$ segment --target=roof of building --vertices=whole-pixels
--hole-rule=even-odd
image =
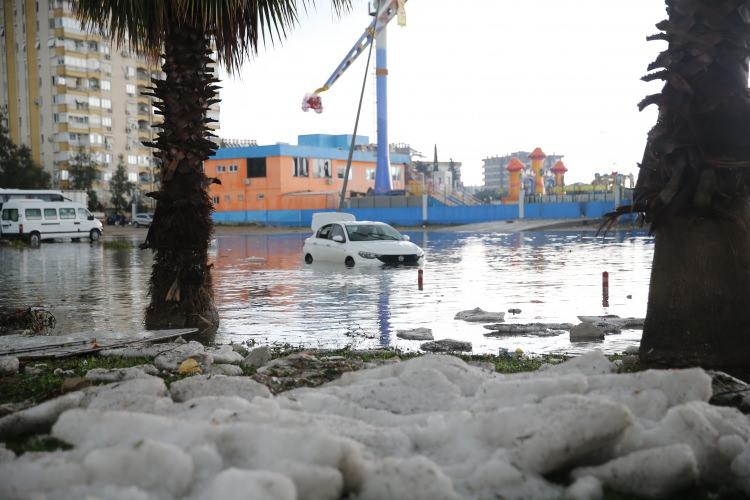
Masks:
[[[529,156],[530,159],[535,160],[540,159],[544,159],[546,156],[543,152],[540,147],[536,147]]]
[[[524,164],[517,159],[519,158],[513,157],[509,162],[506,168],[508,171],[512,172],[519,171],[524,169]]]
[[[555,164],[551,169],[553,173],[564,173],[568,171],[563,162],[559,160]]]
[[[277,157],[281,156],[343,160],[347,160],[349,151],[347,144],[350,144],[351,136],[342,135],[336,136],[329,136],[322,134],[298,136],[299,145],[282,144],[223,148],[218,149],[209,159],[214,160],[242,158],[254,158]],[[355,150],[353,154],[353,161],[364,162],[376,162],[377,156],[376,151],[361,151]],[[410,156],[405,154],[390,153],[390,164],[410,163]],[[367,141],[367,136],[357,136],[354,144],[361,144]]]

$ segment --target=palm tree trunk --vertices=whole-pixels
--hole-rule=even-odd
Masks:
[[[668,47],[648,69],[659,69],[644,80],[661,79],[667,81],[661,93],[646,98],[640,105],[659,104],[659,119],[649,135],[637,184],[634,208],[644,213],[655,235],[655,250],[646,318],[640,352],[645,363],[676,366],[695,365],[728,368],[745,366],[750,356],[750,195],[750,98],[747,88],[750,29],[750,11],[744,0],[666,0],[669,20],[656,25],[663,32],[651,38],[668,41]]]
[[[206,332],[216,331],[219,320],[214,302],[210,269],[207,252],[213,228],[211,214],[213,208],[206,189],[208,184],[201,164],[216,150],[207,125],[210,121],[206,116],[209,106],[216,101],[216,80],[207,65],[211,63],[209,38],[200,26],[183,26],[173,23],[174,28],[166,35],[164,62],[162,68],[166,76],[165,80],[154,81],[155,106],[165,118],[156,141],[148,144],[157,149],[155,155],[160,161],[161,186],[159,192],[149,194],[157,200],[153,223],[144,245],[156,251],[150,283],[151,302],[146,311],[145,326],[150,329],[188,327],[197,327]]]

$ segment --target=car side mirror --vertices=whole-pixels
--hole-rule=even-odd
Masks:
[[[402,235],[402,240],[406,241],[410,241],[410,237],[407,235]]]
[[[333,236],[332,240],[339,243],[344,243],[344,237],[340,235],[336,235],[334,236]]]
[[[89,215],[87,219],[90,221],[93,221],[94,220],[94,216],[93,215]]]

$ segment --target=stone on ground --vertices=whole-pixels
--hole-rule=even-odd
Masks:
[[[570,328],[570,342],[582,341],[599,340],[604,339],[606,332],[593,323],[587,322],[583,322]]]
[[[433,340],[433,336],[431,328],[420,327],[408,330],[397,330],[397,337],[402,339],[409,340],[416,340],[420,341],[429,340]]]
[[[478,307],[476,309],[461,311],[456,314],[454,318],[456,320],[461,320],[469,322],[500,322],[504,321],[505,312],[493,312],[485,311]]]
[[[430,352],[470,352],[472,349],[472,345],[470,342],[454,340],[455,339],[443,339],[438,341],[428,342],[421,345],[420,349]]]
[[[12,375],[18,373],[20,364],[18,359],[14,357],[0,357],[0,375]]]
[[[249,368],[253,367],[257,368],[262,366],[269,362],[271,358],[271,354],[270,349],[266,346],[262,346],[252,350],[242,361],[241,364],[242,367]]]

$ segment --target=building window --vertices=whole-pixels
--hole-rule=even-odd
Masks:
[[[238,171],[238,165],[234,164],[230,165],[229,166],[229,171],[230,173],[234,173]]]
[[[111,81],[109,80],[101,80],[101,89],[104,90],[108,91],[111,90]]]
[[[231,201],[231,196],[229,195],[225,195],[224,197],[224,201],[229,202]]]
[[[106,116],[101,118],[101,122],[103,126],[107,127],[111,127],[112,125],[112,121],[111,117],[106,117]]]
[[[218,173],[222,173],[226,172],[226,167],[222,165],[217,165],[216,168],[216,172]]]
[[[134,165],[137,164],[137,156],[135,155],[128,155],[127,158],[127,163],[130,164]]]
[[[218,205],[220,201],[220,197],[218,196],[213,196],[211,199],[213,204],[216,205]]]
[[[247,178],[261,178],[266,177],[266,158],[247,158]]]
[[[294,165],[293,175],[296,177],[309,177],[309,167],[308,158],[293,157]]]
[[[324,159],[313,159],[313,176],[317,178],[332,178],[332,166],[331,168],[332,161]]]
[[[135,95],[136,91],[136,88],[134,84],[126,84],[126,93],[130,95]]]
[[[128,172],[128,181],[132,183],[138,182],[136,181],[138,180],[137,177],[138,177],[136,172]]]
[[[346,168],[347,167],[338,167],[337,170],[337,178],[340,179],[344,179]],[[352,181],[353,175],[353,169],[351,168],[350,167],[348,179]]]
[[[400,167],[390,167],[390,171],[392,180],[395,181],[400,181],[402,177],[402,172]]]
[[[101,107],[105,109],[111,110],[112,107],[112,103],[110,99],[101,99]]]
[[[238,201],[244,201],[244,195],[242,194],[238,194],[237,197]]]
[[[374,181],[375,179],[375,175],[376,169],[374,168],[368,168],[366,171],[366,179],[369,181]]]

